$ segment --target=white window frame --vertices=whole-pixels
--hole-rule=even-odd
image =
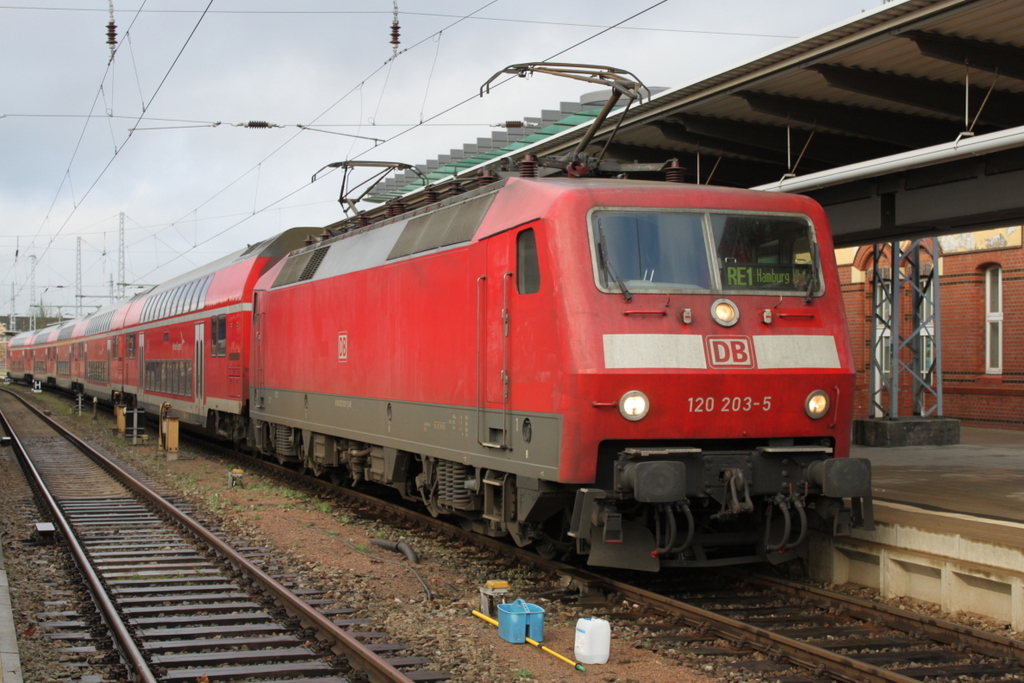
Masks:
[[[1002,374],[1003,347],[1003,291],[1000,265],[995,265],[986,269],[985,274],[985,373],[992,375]],[[995,351],[998,363],[992,363],[993,351]],[[993,290],[996,294],[993,302]]]

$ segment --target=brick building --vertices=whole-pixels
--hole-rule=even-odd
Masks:
[[[1024,430],[1024,349],[1018,341],[1024,339],[1024,259],[1021,225],[938,238],[938,273],[943,374],[944,416],[957,418],[967,425]],[[855,418],[871,417],[870,383],[873,324],[880,336],[886,332],[876,321],[872,280],[875,250],[872,246],[836,250],[857,371]],[[904,286],[899,306],[900,332],[905,337],[911,328],[913,313],[909,288]],[[901,376],[899,416],[915,415],[910,375]],[[927,324],[916,363],[924,377],[935,354]],[[878,350],[881,372],[890,372],[892,364],[886,347]],[[930,256],[922,259],[922,272],[931,273],[934,268]],[[879,259],[883,271],[891,266],[887,248]],[[914,364],[911,352],[905,349],[899,356],[903,363]],[[925,396],[925,406],[934,405],[934,397]],[[925,321],[930,317],[927,311],[919,311]],[[938,379],[930,377],[933,388]],[[887,394],[882,403],[888,405]]]

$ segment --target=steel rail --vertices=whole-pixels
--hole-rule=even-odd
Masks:
[[[859,619],[884,622],[898,630],[923,633],[936,642],[954,645],[963,645],[981,654],[999,658],[1012,658],[1024,663],[1024,643],[1014,639],[962,625],[943,621],[932,617],[873,602],[852,596],[837,593],[775,577],[742,575],[743,580],[750,584],[763,587],[807,600],[824,607],[832,607],[839,601],[847,613]]]
[[[44,414],[37,408],[16,393],[4,390],[19,400],[56,431],[125,486],[137,492],[212,548],[238,570],[254,580],[283,606],[287,612],[318,632],[325,640],[333,641],[332,651],[347,658],[351,666],[364,672],[372,683],[410,683],[410,679],[366,646],[309,605],[302,599],[214,535],[167,500],[96,451],[83,441]],[[157,679],[147,679],[155,683]]]
[[[124,659],[131,680],[147,683],[159,683],[157,678],[132,638],[130,631],[107,594],[106,588],[92,566],[74,531],[57,502],[51,494],[5,414],[0,409],[0,422],[11,440],[11,444],[34,489],[43,499],[54,522],[60,531],[103,619],[111,633],[114,645]],[[8,391],[4,390],[24,402],[22,398]]]

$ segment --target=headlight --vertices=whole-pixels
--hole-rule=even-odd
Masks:
[[[829,408],[829,398],[827,393],[822,390],[816,390],[810,393],[805,401],[805,411],[810,418],[814,419],[818,419],[824,416],[827,412]]]
[[[719,324],[726,327],[730,327],[736,324],[739,319],[739,311],[735,304],[727,299],[719,299],[714,302],[711,307],[712,318]]]
[[[645,394],[636,390],[628,392],[621,397],[619,403],[620,414],[626,419],[632,421],[637,421],[645,417],[649,409],[649,401]]]

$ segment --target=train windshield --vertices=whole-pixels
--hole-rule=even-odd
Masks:
[[[750,292],[760,291],[806,293],[816,274],[815,251],[810,222],[806,217],[780,214],[630,210],[595,211],[591,216],[598,284],[605,291],[636,293],[704,290]]]

